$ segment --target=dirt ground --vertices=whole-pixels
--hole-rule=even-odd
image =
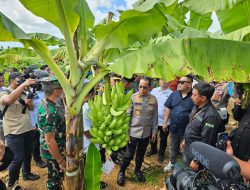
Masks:
[[[158,163],[157,159],[157,155],[149,157],[145,157],[145,160],[143,165],[143,169],[146,176],[147,182],[145,183],[138,183],[133,175],[134,163],[132,161],[126,173],[126,182],[125,186],[121,187],[116,184],[116,178],[120,167],[116,166],[109,175],[103,175],[102,178],[103,181],[107,182],[108,185],[107,190],[161,190],[164,184],[164,179],[169,173],[163,173],[163,167],[168,163],[169,147],[167,147],[166,154],[166,158],[163,164]],[[32,182],[28,181],[23,181],[21,176],[20,179],[20,184],[27,190],[45,190],[46,188],[47,173],[47,169],[41,169],[32,164],[32,172],[40,175],[40,179],[36,181]],[[237,126],[237,122],[230,117],[229,123],[227,129],[229,132],[233,128]],[[0,172],[0,178],[7,179],[7,172]],[[231,100],[228,107],[228,110],[231,116],[231,112],[233,105],[233,101]]]
[[[158,190],[162,188],[164,183],[164,178],[167,174],[163,172],[163,168],[168,162],[167,158],[163,164],[159,164],[157,160],[157,156],[151,156],[150,158],[146,157],[143,165],[143,169],[148,180],[145,184],[137,182],[133,175],[134,163],[135,162],[131,162],[130,166],[126,172],[126,182],[125,186],[121,187],[116,184],[116,180],[119,169],[117,165],[108,176],[104,174],[102,177],[102,181],[105,181],[108,185],[107,190]],[[19,184],[27,190],[45,190],[46,188],[47,172],[47,168],[43,169],[39,168],[32,163],[32,172],[40,175],[40,179],[36,181],[24,181],[20,175],[20,177]],[[0,173],[0,177],[6,180],[8,172],[5,171]]]

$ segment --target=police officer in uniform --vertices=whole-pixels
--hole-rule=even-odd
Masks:
[[[193,170],[198,170],[199,165],[196,160],[192,160],[192,155],[189,149],[191,143],[197,141],[206,143],[214,146],[216,142],[217,135],[222,127],[222,121],[220,116],[216,109],[211,102],[211,98],[214,92],[214,87],[206,83],[197,83],[193,88],[192,95],[192,99],[195,105],[196,105],[191,112],[190,121],[186,128],[184,136],[184,142],[182,145],[183,147],[185,143],[184,151],[186,162]]]
[[[64,113],[61,106],[57,103],[60,99],[63,91],[58,81],[53,77],[49,77],[42,79],[42,84],[45,95],[44,99],[41,102],[38,109],[38,128],[40,133],[41,151],[42,158],[46,160],[47,164],[48,172],[47,189],[52,190],[61,190],[62,188],[63,174],[62,170],[65,170],[66,166],[65,155],[65,150],[66,138],[65,136],[66,126]]]
[[[141,170],[142,162],[143,164],[144,157],[149,141],[152,129],[152,141],[154,142],[156,137],[158,125],[158,110],[157,99],[153,95],[149,94],[150,84],[150,78],[146,77],[141,77],[139,84],[139,92],[133,94],[132,99],[132,104],[128,110],[128,114],[131,114],[130,128],[129,131],[130,140],[126,148],[126,152],[123,160],[121,164],[117,179],[117,184],[121,186],[125,184],[125,169],[129,166],[130,162],[133,158],[136,152],[136,164],[134,173],[137,178],[139,182],[145,182],[146,180]]]

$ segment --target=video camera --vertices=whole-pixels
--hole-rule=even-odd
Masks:
[[[199,142],[195,142],[191,144],[190,149],[195,160],[197,160],[204,169],[197,172],[193,171],[192,169],[180,164],[176,164],[176,165],[171,176],[166,178],[165,182],[168,190],[248,190],[247,186],[244,184],[240,175],[240,168],[237,162],[230,156],[223,151],[204,143]]]
[[[31,78],[32,79],[36,79],[36,83],[31,85],[24,90],[23,93],[24,94],[27,96],[27,99],[33,99],[36,95],[36,91],[39,91],[42,87],[41,83],[34,74],[29,74],[31,75],[26,76],[28,75],[22,75],[22,76],[20,80],[20,84],[21,84],[26,81],[27,77]],[[19,98],[18,100],[24,107],[22,111],[22,112],[24,115],[28,106],[27,105],[23,99]]]

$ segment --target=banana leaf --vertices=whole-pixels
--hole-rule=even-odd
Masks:
[[[118,58],[111,63],[109,67],[111,71],[131,79],[133,73],[139,73],[158,78],[163,78],[168,81],[172,80],[177,76],[183,76],[183,75],[191,72],[200,76],[207,81],[232,81],[246,83],[250,81],[250,66],[249,62],[250,56],[249,52],[250,50],[250,43],[227,40],[200,38],[193,38],[189,39],[174,39],[153,44],[130,53],[124,56]]]
[[[90,143],[87,154],[85,166],[84,173],[84,177],[85,189],[90,190],[100,190],[100,180],[102,172],[101,169],[102,166],[101,157],[100,153],[96,147],[93,143]]]
[[[14,39],[19,40],[17,41],[21,42],[27,47],[29,46],[33,48],[42,58],[50,67],[59,81],[63,88],[69,92],[70,93],[66,95],[66,98],[68,102],[72,102],[72,98],[69,96],[73,97],[75,93],[74,92],[68,80],[62,71],[56,63],[54,62],[49,50],[45,43],[37,39],[34,39],[30,37],[13,22],[1,12],[0,13],[0,31],[4,31],[5,32],[0,32],[0,41],[5,41],[9,40],[11,41]]]
[[[28,33],[27,35],[32,38],[34,39],[38,39],[44,42],[45,42],[46,45],[51,46],[56,46],[56,45],[60,46],[64,46],[65,44],[65,43],[64,39],[59,38],[49,34],[41,33]]]
[[[250,24],[250,0],[245,0],[239,3],[231,9],[226,9],[222,11],[217,11],[216,13],[221,26],[222,31],[225,33],[229,33],[247,26]]]
[[[208,13],[203,15],[200,15],[192,11],[190,11],[190,15],[189,26],[195,29],[204,30],[208,30],[208,29],[211,25],[212,24],[212,20],[211,17],[212,13]]]
[[[27,9],[37,16],[44,18],[44,19],[53,24],[60,29],[62,33],[64,33],[62,28],[64,27],[61,22],[57,7],[57,3],[61,4],[61,8],[65,14],[66,19],[66,23],[64,23],[69,29],[72,35],[76,30],[77,27],[79,23],[79,17],[77,13],[75,11],[75,7],[77,3],[78,0],[39,0],[41,1],[33,0],[19,0]]]
[[[245,0],[185,0],[183,3],[188,9],[197,13],[201,15],[202,15],[213,12],[213,11],[217,11],[221,10],[230,9],[234,7],[236,5]]]
[[[105,49],[112,48],[127,48],[131,44],[132,44],[136,41],[144,40],[145,39],[160,31],[166,22],[166,18],[164,14],[156,8],[154,8],[149,11],[144,13],[138,11],[132,10],[124,11],[120,17],[119,22],[112,22],[106,25],[97,25],[95,29],[96,37],[98,41],[105,40],[106,38],[105,45]]]
[[[179,2],[176,0],[140,0],[136,2],[133,5],[133,9],[136,10],[143,12],[145,12],[151,10],[155,5],[156,4],[161,3],[165,5],[167,7],[175,3],[175,2]]]
[[[11,48],[5,49],[0,52],[0,55],[7,54],[15,54],[22,57],[33,57],[37,56],[36,52],[32,49],[17,47],[13,48]]]

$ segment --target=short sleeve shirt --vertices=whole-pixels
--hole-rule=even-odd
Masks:
[[[48,146],[45,140],[45,134],[50,133],[55,133],[55,140],[59,149],[60,154],[64,157],[65,153],[66,135],[65,137],[66,127],[65,118],[64,113],[61,107],[57,104],[45,98],[41,101],[41,102],[38,109],[38,127],[40,134],[41,152],[44,159],[48,160],[53,158],[48,149]]]
[[[183,136],[185,131],[186,126],[189,122],[189,116],[191,112],[194,105],[194,104],[191,98],[192,92],[189,92],[187,96],[183,97],[182,96],[180,91],[178,90],[177,90],[170,95],[164,105],[171,110],[169,119],[171,119],[170,126],[169,130],[170,130],[171,133],[179,134],[179,135]]]
[[[4,136],[11,134],[16,135],[25,133],[31,130],[31,125],[29,111],[27,108],[24,113],[22,113],[24,108],[24,104],[23,106],[17,99],[13,104],[9,105],[7,110],[3,118],[3,122]],[[6,106],[2,104],[2,101],[3,97],[10,94],[6,91],[12,92],[14,90],[10,87],[8,87],[8,89],[1,92],[0,93],[0,104],[2,108],[2,109]],[[24,100],[28,97],[23,93],[20,98],[23,100]]]

